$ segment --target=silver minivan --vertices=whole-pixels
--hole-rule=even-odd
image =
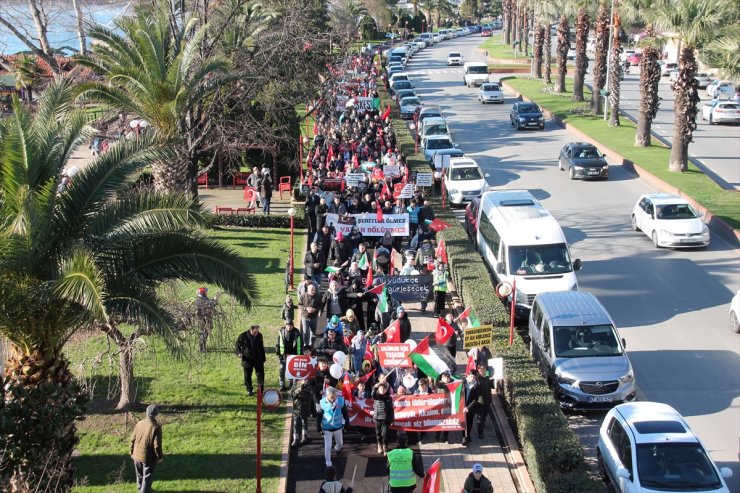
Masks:
[[[605,409],[617,404],[634,400],[636,392],[634,372],[625,351],[626,342],[620,337],[613,321],[606,310],[592,293],[580,291],[542,292],[535,297],[529,318],[530,351],[548,384],[553,390],[557,401],[563,409]]]

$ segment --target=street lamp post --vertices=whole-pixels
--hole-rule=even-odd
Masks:
[[[287,212],[290,218],[290,252],[289,256],[290,272],[290,289],[293,290],[294,288],[294,219],[296,212],[295,208],[290,207]]]
[[[388,32],[390,33],[391,37],[391,48],[393,48],[394,42],[394,36],[392,30],[392,25],[390,24],[388,24]]]

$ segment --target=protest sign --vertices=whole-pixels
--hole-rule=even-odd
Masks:
[[[432,173],[417,173],[416,178],[415,185],[422,187],[431,187],[433,183]]]
[[[483,326],[467,328],[463,333],[464,345],[464,349],[467,350],[475,347],[484,346],[488,346],[492,344],[492,325],[483,325]]]
[[[372,236],[376,237],[383,236],[386,231],[393,236],[409,236],[409,216],[407,213],[403,214],[384,214],[382,222],[378,222],[376,213],[363,213],[346,215],[355,219],[352,225],[356,225],[360,231],[364,236]],[[330,213],[326,215],[326,224],[333,226],[337,232],[341,232],[347,237],[351,232],[351,224],[345,221],[340,221],[338,215]]]
[[[400,176],[400,166],[398,165],[387,165],[383,166],[383,172],[385,177],[390,178]]]
[[[377,343],[378,358],[380,366],[385,368],[402,367],[410,367],[413,365],[408,357],[411,350],[410,344],[402,343]]]
[[[336,108],[337,112],[342,112],[349,108],[355,108],[359,114],[372,110],[372,98],[366,97],[353,98],[352,103],[348,97],[348,96],[341,95],[336,98],[337,103]],[[347,86],[356,86],[356,83],[347,82]]]
[[[413,183],[398,183],[394,185],[394,190],[393,195],[394,199],[399,199],[397,198],[405,199],[413,197]]]
[[[385,283],[388,295],[392,296],[396,301],[403,302],[409,302],[428,301],[432,299],[432,290],[433,276],[429,275],[417,275],[413,276],[378,276],[382,283]]]
[[[345,179],[347,187],[358,187],[359,183],[363,181],[364,175],[363,173],[352,172],[354,173],[349,173],[345,175]]]
[[[436,394],[393,396],[393,404],[395,420],[391,428],[398,430],[411,431],[454,431],[463,430],[465,426],[464,402],[456,404],[457,412],[452,413],[450,394],[434,393]],[[355,399],[349,412],[350,416],[350,424],[354,426],[375,427],[371,414],[373,403],[372,399]],[[459,399],[463,401],[463,394]]]
[[[304,355],[288,355],[286,361],[286,372],[285,377],[289,380],[300,380],[306,378],[313,378],[316,374],[316,367],[317,363],[316,358]]]

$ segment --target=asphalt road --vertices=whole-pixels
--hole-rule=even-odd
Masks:
[[[556,164],[559,149],[574,138],[553,122],[548,122],[544,131],[516,131],[509,125],[508,114],[513,98],[508,97],[504,105],[479,105],[475,90],[462,84],[462,68],[446,68],[446,54],[453,49],[462,51],[468,61],[482,58],[474,50],[481,40],[473,35],[435,45],[417,54],[407,68],[424,103],[440,105],[449,120],[455,142],[490,175],[489,184],[496,188],[528,189],[553,213],[563,228],[570,244],[572,257],[583,259],[583,268],[578,274],[580,288],[594,293],[611,313],[627,343],[627,348],[636,373],[639,399],[666,402],[681,412],[704,442],[718,466],[731,466],[735,475],[729,482],[731,491],[740,491],[739,437],[740,433],[740,336],[729,331],[728,318],[729,301],[740,286],[740,253],[716,234],[708,248],[694,251],[655,250],[647,236],[631,231],[629,218],[632,207],[640,194],[654,191],[635,175],[620,166],[613,166],[607,182],[571,182]],[[581,439],[590,460],[594,462],[596,440],[603,413],[570,415],[571,423]]]

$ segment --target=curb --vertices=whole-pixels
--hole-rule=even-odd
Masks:
[[[718,234],[731,243],[734,248],[740,247],[740,231],[733,229],[730,225],[710,211],[692,197],[644,169],[636,163],[627,159],[616,151],[598,142],[570,124],[564,121],[542,106],[544,116],[554,121],[581,140],[595,145],[602,153],[607,154],[619,163],[623,167],[630,170],[659,191],[680,196],[686,200],[696,209],[705,216],[706,224]],[[502,86],[510,93],[516,97],[528,102],[533,101],[517,91],[506,82],[501,81]]]

